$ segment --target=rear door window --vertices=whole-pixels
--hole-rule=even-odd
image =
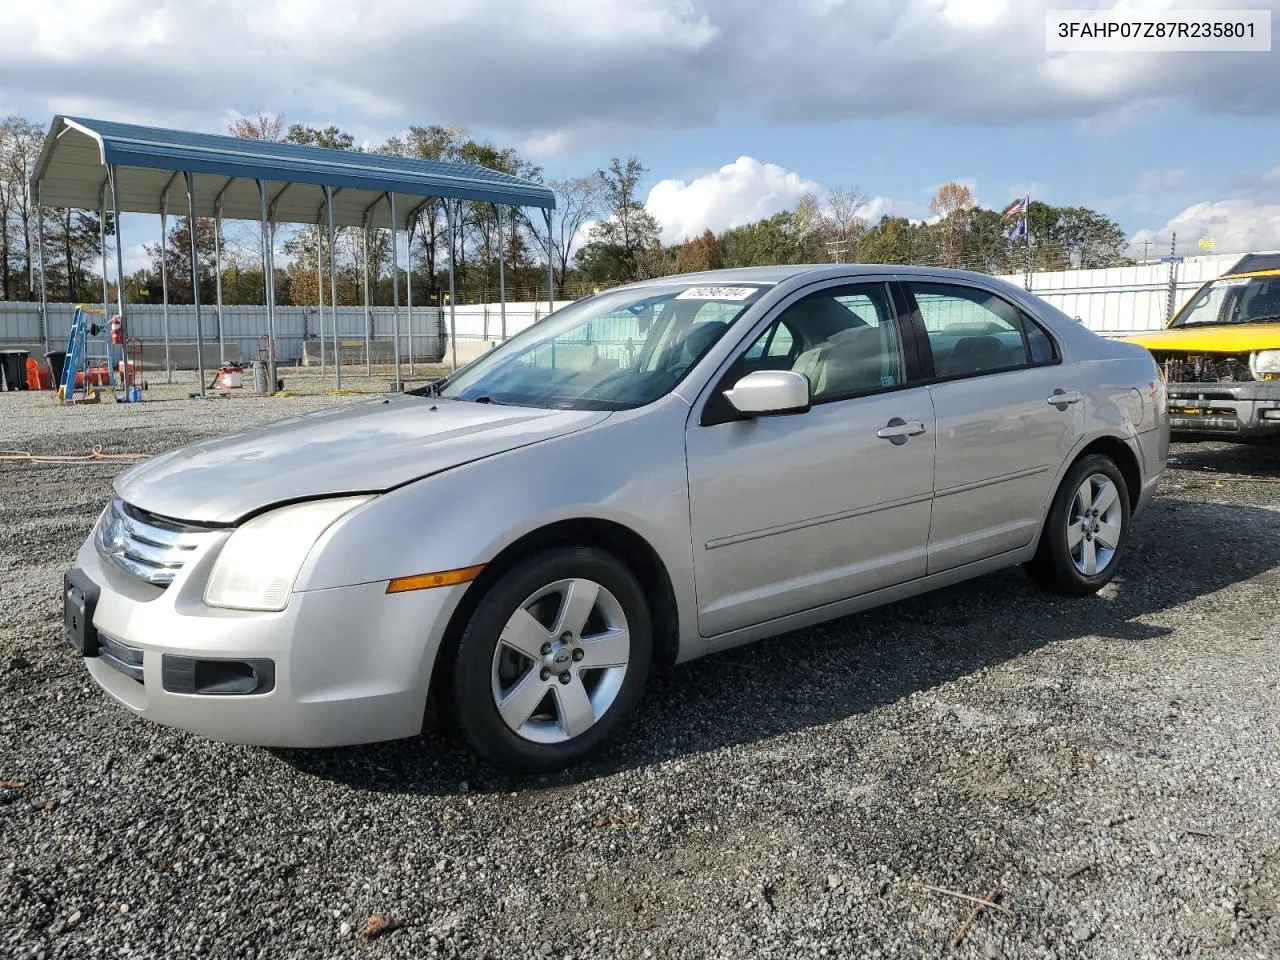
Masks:
[[[917,304],[932,355],[935,375],[939,377],[962,377],[1054,362],[1057,358],[1056,348],[1051,337],[1023,312],[999,296],[979,288],[955,284],[907,281],[907,285]]]

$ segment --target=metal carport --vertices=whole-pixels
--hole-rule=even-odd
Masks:
[[[274,223],[326,225],[331,248],[336,226],[359,226],[391,229],[396,385],[401,387],[398,230],[410,231],[427,200],[444,199],[449,233],[450,341],[456,366],[454,264],[456,204],[464,200],[542,209],[549,225],[555,202],[551,188],[482,167],[174,130],[57,115],[52,124],[30,182],[39,206],[70,207],[114,212],[118,311],[126,328],[120,214],[127,212],[167,215],[171,192],[183,190],[192,222],[191,262],[196,305],[197,355],[202,396],[204,392],[203,347],[196,240],[196,217],[213,217],[220,227],[222,218],[260,221],[262,230],[271,388],[275,386],[274,273]],[[42,329],[47,332],[43,216],[40,231]],[[364,290],[366,313],[366,363],[369,356],[369,285],[366,259]],[[331,307],[336,310],[336,268],[330,256]],[[217,310],[221,310],[221,251],[217,248]],[[548,250],[549,304],[554,302],[553,258]],[[333,326],[335,361],[340,361],[335,313]],[[341,362],[335,362],[337,386],[341,384]],[[103,274],[106,287],[106,247],[103,239]]]

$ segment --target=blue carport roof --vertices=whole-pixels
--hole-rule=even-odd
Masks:
[[[182,172],[194,173],[197,215],[212,216],[220,204],[222,215],[230,219],[260,219],[261,209],[256,179],[266,182],[277,222],[313,223],[326,221],[323,187],[334,187],[334,218],[337,225],[362,225],[370,215],[374,225],[389,226],[386,193],[395,193],[398,225],[403,228],[424,200],[436,197],[551,209],[555,200],[551,188],[483,167],[174,130],[81,118],[55,116],[31,181],[47,206],[98,209],[110,164],[116,168],[117,201],[121,212],[160,213],[167,193],[169,210],[184,215],[188,208]]]

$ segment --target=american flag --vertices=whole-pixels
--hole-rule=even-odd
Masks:
[[[1011,240],[1017,240],[1027,233],[1026,215],[1029,204],[1029,196],[1014,201],[1006,207],[1002,214],[1002,220],[1008,225],[1005,232],[1006,237]]]

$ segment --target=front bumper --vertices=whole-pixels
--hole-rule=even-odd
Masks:
[[[1267,437],[1280,437],[1280,380],[1236,383],[1167,383],[1170,428],[1175,435],[1226,439],[1253,439]]]
[[[432,665],[446,619],[463,586],[387,595],[384,582],[294,593],[285,610],[274,614],[205,607],[201,594],[221,542],[200,551],[166,590],[149,586],[102,561],[90,537],[78,555],[78,570],[100,590],[91,622],[109,645],[102,654],[84,657],[87,670],[104,690],[138,716],[222,741],[277,747],[339,746],[413,736],[421,731]],[[271,675],[263,693],[177,693],[174,666],[185,660],[257,663]]]

